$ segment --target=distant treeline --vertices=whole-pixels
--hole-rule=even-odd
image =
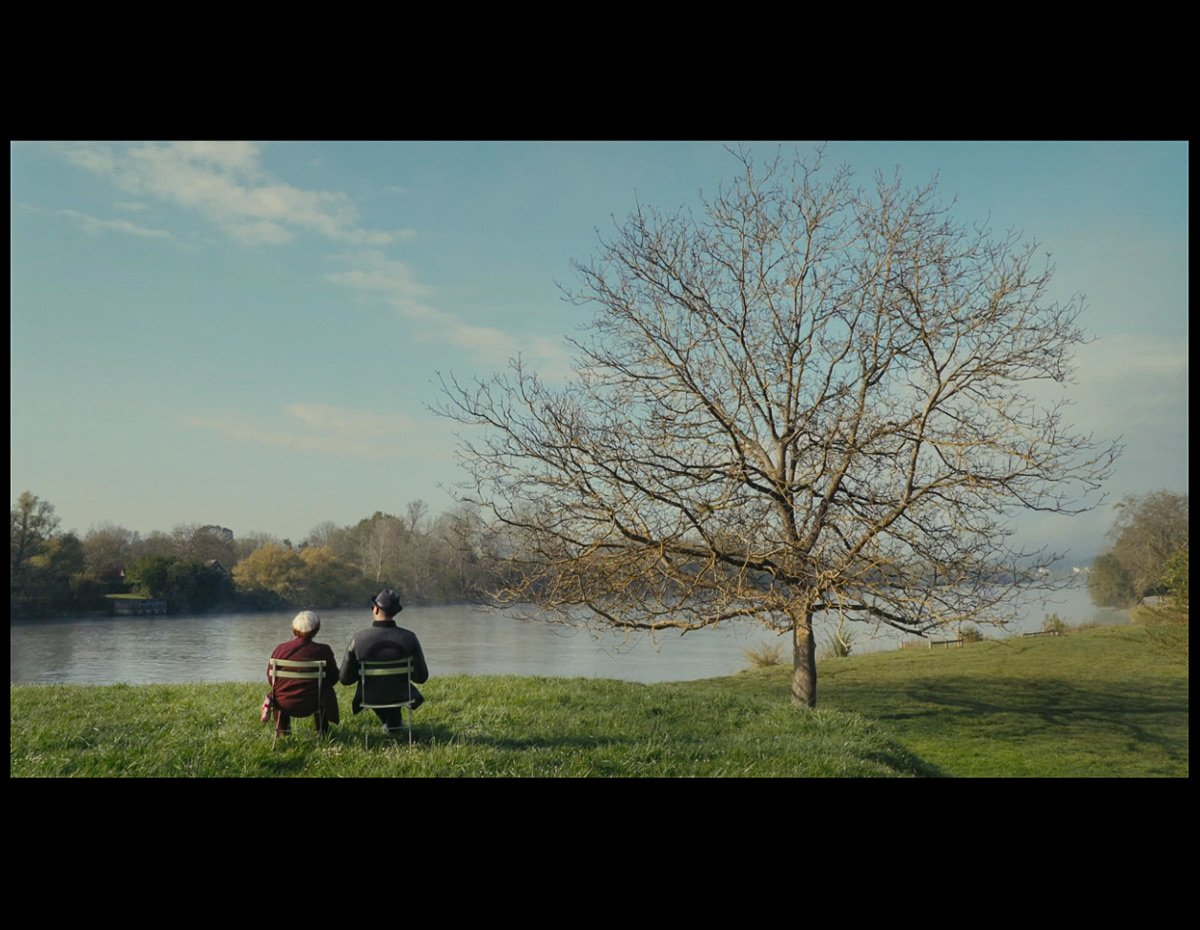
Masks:
[[[361,605],[384,586],[399,591],[406,605],[439,604],[470,600],[483,585],[483,569],[479,561],[481,520],[467,507],[432,517],[424,501],[409,502],[402,517],[378,512],[352,526],[339,527],[330,520],[318,525],[299,544],[264,533],[235,534],[234,530],[214,524],[178,524],[169,532],[155,531],[146,536],[109,522],[90,530],[82,538],[73,531],[60,532],[53,505],[26,491],[11,508],[11,616],[34,617],[107,610],[111,595],[125,593],[166,600],[170,612],[204,612],[216,609],[332,608]]]

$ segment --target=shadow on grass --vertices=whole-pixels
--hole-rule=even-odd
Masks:
[[[892,728],[902,741],[990,740],[1025,747],[1031,758],[1073,754],[1156,758],[1186,775],[1188,762],[1188,684],[1140,683],[1102,681],[1083,683],[1051,678],[1034,679],[964,677],[931,679],[886,685],[870,685],[859,682],[825,692],[831,705],[874,717]]]

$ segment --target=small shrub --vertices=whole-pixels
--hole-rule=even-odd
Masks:
[[[1042,626],[1042,631],[1061,635],[1067,631],[1068,627],[1067,623],[1059,617],[1057,613],[1045,615]]]
[[[985,638],[983,632],[979,627],[972,624],[967,624],[960,628],[959,635],[964,644],[977,643],[982,642]]]
[[[783,644],[779,641],[772,643],[765,643],[743,650],[744,655],[750,664],[750,668],[765,668],[782,664],[785,652]]]
[[[854,635],[849,633],[843,633],[839,630],[827,636],[825,653],[828,657],[839,658],[847,657],[851,654],[855,639]]]

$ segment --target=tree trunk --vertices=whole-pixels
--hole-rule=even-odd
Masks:
[[[812,622],[812,611],[805,610],[802,614],[793,616],[793,646],[794,668],[792,688],[792,703],[815,708],[817,699],[817,675],[815,659],[816,645]]]

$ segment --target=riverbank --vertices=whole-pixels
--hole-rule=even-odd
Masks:
[[[788,700],[789,668],[775,667],[700,681],[644,684],[596,679],[459,675],[429,681],[426,705],[416,713],[416,747],[373,733],[369,750],[363,747],[364,730],[377,724],[349,713],[349,692],[343,692],[343,721],[327,743],[317,743],[302,720],[286,743],[272,750],[270,731],[257,717],[265,685],[239,683],[129,686],[10,685],[10,776],[158,777],[371,776],[657,777],[1170,776],[1188,776],[1187,626],[1178,628],[1110,627],[1066,637],[1018,638],[948,650],[909,650],[820,662],[821,709],[814,713],[793,709]]]

